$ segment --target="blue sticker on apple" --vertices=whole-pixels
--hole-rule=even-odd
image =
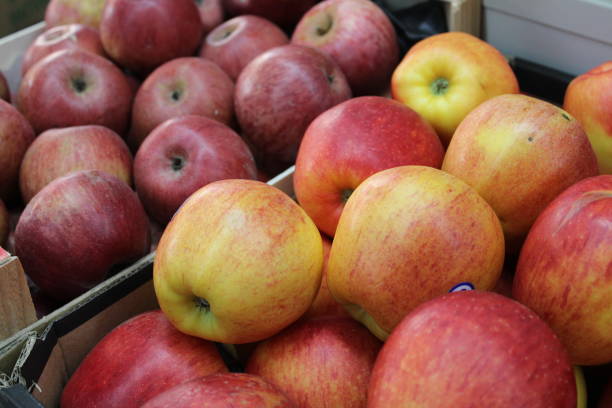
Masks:
[[[449,292],[450,293],[464,291],[468,291],[473,290],[475,289],[474,285],[469,282],[463,282],[458,284],[457,284],[450,289]]]

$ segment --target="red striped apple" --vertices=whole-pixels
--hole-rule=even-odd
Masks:
[[[441,294],[468,287],[486,290],[492,289],[500,276],[504,259],[504,242],[502,228],[493,210],[475,190],[456,177],[432,167],[411,165],[391,168],[374,174],[360,184],[348,200],[342,213],[332,245],[328,267],[328,286],[333,296],[344,305],[353,317],[363,323],[378,337],[384,340],[406,314],[422,303]]]
[[[90,26],[97,29],[99,26],[103,10],[106,0],[50,0],[46,7],[44,19],[47,27],[52,27],[60,25],[76,23]]]
[[[598,174],[595,154],[581,125],[563,110],[547,102],[523,95],[501,95],[482,103],[467,116],[457,129],[444,157],[442,170],[452,174],[474,187],[496,212],[503,227],[508,251],[514,254],[518,253],[526,234],[540,212],[562,191],[581,179]]]
[[[221,0],[195,0],[197,6],[199,11],[203,27],[202,35],[205,36],[217,26],[221,24],[224,20],[225,16],[225,12],[223,8]]]
[[[513,286],[513,297],[537,313],[555,331],[570,354],[574,365],[599,365],[612,362],[612,329],[610,319],[612,308],[612,175],[601,175],[582,180],[565,190],[544,209],[530,230],[520,253]]]
[[[351,99],[329,109],[317,117],[306,130],[298,151],[293,179],[296,196],[300,204],[323,232],[333,238],[340,215],[349,196],[360,183],[372,174],[385,169],[402,165],[422,165],[440,168],[444,153],[441,142],[432,127],[419,115],[411,109],[396,101],[378,96],[366,96]]]

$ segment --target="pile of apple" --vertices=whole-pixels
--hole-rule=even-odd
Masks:
[[[21,213],[12,236],[14,250],[31,280],[45,293],[64,302],[82,293],[155,248],[154,287],[161,310],[138,315],[113,330],[90,352],[64,388],[61,407],[293,407],[577,407],[587,401],[580,365],[606,366],[612,359],[612,61],[576,78],[567,90],[564,108],[520,93],[516,77],[502,54],[484,41],[464,33],[442,33],[418,42],[400,59],[395,30],[386,14],[371,0],[280,1],[262,0],[97,0],[77,2],[52,0],[46,12],[47,29],[27,50],[15,106],[0,102],[1,163],[0,197]],[[262,181],[294,164],[294,198]],[[240,367],[229,369],[220,350],[230,354]]]

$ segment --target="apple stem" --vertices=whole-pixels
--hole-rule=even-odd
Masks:
[[[323,36],[328,33],[331,29],[333,25],[333,20],[331,16],[330,15],[326,15],[322,26],[318,26],[316,29],[316,34],[320,36]]]
[[[197,296],[194,300],[195,303],[197,308],[200,309],[204,309],[204,311],[209,312],[210,310],[210,305],[205,299],[198,297]]]
[[[184,166],[184,158],[179,156],[174,156],[176,157],[172,157],[172,169],[175,171],[181,170]]]
[[[343,189],[341,193],[341,198],[344,203],[346,203],[349,198],[354,190],[350,189]]]
[[[174,90],[171,95],[171,98],[175,101],[179,101],[181,94],[178,90]]]
[[[441,95],[445,94],[449,86],[449,83],[447,79],[443,78],[437,78],[431,85],[431,89],[434,94],[437,95]]]
[[[74,78],[72,82],[73,88],[79,93],[84,92],[87,86],[86,82],[81,78],[79,77],[75,78]]]

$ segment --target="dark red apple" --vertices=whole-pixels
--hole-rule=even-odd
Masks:
[[[311,8],[302,18],[293,32],[291,41],[296,44],[311,46],[324,51],[336,61],[344,73],[355,95],[379,94],[389,87],[391,76],[398,62],[399,51],[396,33],[390,19],[375,2],[368,0],[326,0]]]
[[[297,406],[282,391],[259,376],[242,373],[221,373],[213,374],[178,385],[148,401],[142,408],[156,408],[181,407],[185,408],[194,407],[218,408],[245,407],[268,408],[293,408]]]
[[[374,173],[393,167],[404,165],[421,165],[440,168],[444,154],[441,141],[431,126],[419,114],[397,101],[377,96],[365,96],[348,100],[328,110],[317,117],[307,129],[299,149],[293,181],[297,200],[321,231],[333,237],[345,203],[352,192],[361,182]]]
[[[10,89],[7,81],[3,73],[1,71],[0,74],[0,100],[3,100],[9,102],[11,101]]]
[[[96,125],[86,125],[66,128],[49,129],[38,136],[26,151],[20,170],[20,188],[23,200],[26,203],[45,186],[53,180],[73,172],[81,170],[97,170],[104,171],[120,179],[130,186],[132,185],[132,155],[124,140],[110,129]]]
[[[161,311],[157,310],[138,315],[118,326],[106,335],[88,354],[71,377],[63,391],[61,398],[61,408],[139,408],[147,401],[159,394],[179,384],[207,375],[228,371],[214,343],[183,334],[174,328]]]
[[[351,318],[343,317],[321,317],[298,322],[257,346],[250,357],[246,369],[247,373],[260,375],[286,392],[289,397],[301,408],[332,407],[336,408],[353,407],[365,407],[368,387],[371,371],[382,343],[364,327]]]
[[[121,66],[136,72],[148,73],[160,65],[175,58],[193,55],[200,44],[202,39],[203,27],[198,8],[193,0],[107,0],[100,24],[100,36],[107,54]]]
[[[213,181],[231,178],[256,179],[257,171],[253,157],[248,147],[238,134],[224,124],[201,116],[190,115],[168,120],[159,126],[147,137],[135,156],[134,165],[134,177],[136,189],[143,204],[149,215],[162,225],[167,223],[185,199],[201,187]]]
[[[292,30],[301,17],[305,13],[319,1],[317,0],[222,0],[223,6],[226,11],[230,16],[234,16],[247,14],[260,16],[269,20],[289,31]]]
[[[207,35],[210,31],[223,22],[225,17],[225,13],[222,5],[220,0],[195,0],[197,6],[199,10],[202,23],[203,27],[203,31],[202,35]]]
[[[46,6],[44,19],[47,27],[55,27],[53,26],[75,23],[84,24],[96,28],[98,28],[103,10],[106,0],[50,0]]]
[[[225,124],[230,124],[233,118],[234,108],[233,96],[234,90],[234,83],[224,71],[213,62],[197,57],[186,57],[174,59],[162,65],[149,75],[140,87],[134,100],[132,112],[132,126],[128,139],[128,143],[134,151],[155,127],[167,120],[176,117],[186,115],[198,115],[205,116]]]
[[[218,26],[208,34],[200,53],[201,57],[209,59],[217,64],[235,81],[242,70],[250,61],[263,52],[275,47],[288,44],[289,40],[287,36],[280,28],[270,21],[260,17],[251,15],[243,15],[231,19]]]
[[[65,49],[79,49],[90,52],[105,57],[106,55],[100,39],[98,31],[92,27],[80,24],[67,24],[53,27],[41,33],[27,49],[23,59],[21,70],[23,77],[33,64],[53,52]]]
[[[472,290],[447,294],[425,302],[408,314],[393,331],[380,352],[373,370],[368,390],[368,408],[399,407],[409,401],[416,406],[465,408],[474,406],[485,407],[575,408],[577,401],[577,386],[568,354],[550,328],[536,314],[520,303],[496,293]]]
[[[147,254],[150,248],[150,234],[148,218],[136,194],[126,183],[107,173],[96,170],[88,170],[72,173],[54,180],[46,186],[28,203],[20,217],[15,230],[15,253],[20,259],[27,274],[42,291],[59,300],[67,300],[75,297],[101,282],[116,268],[124,266]]]
[[[18,107],[31,124],[37,134],[51,128],[96,124],[107,127],[122,135],[127,128],[132,100],[132,92],[125,76],[112,62],[98,55],[77,49],[69,49],[55,52],[42,59],[27,72],[20,85],[18,93]]]
[[[322,112],[351,97],[351,92],[343,73],[335,62],[325,54],[313,48],[290,44],[269,50],[259,55],[244,68],[237,81],[234,99],[237,119],[244,135],[251,143],[256,151],[256,155],[264,171],[274,175],[294,163],[300,142],[308,125]]]
[[[0,173],[0,199],[8,202],[12,199],[18,196],[18,187],[19,171],[22,160],[28,148],[35,138],[34,132],[28,121],[24,117],[17,109],[7,102],[0,100],[0,167],[2,170]]]

